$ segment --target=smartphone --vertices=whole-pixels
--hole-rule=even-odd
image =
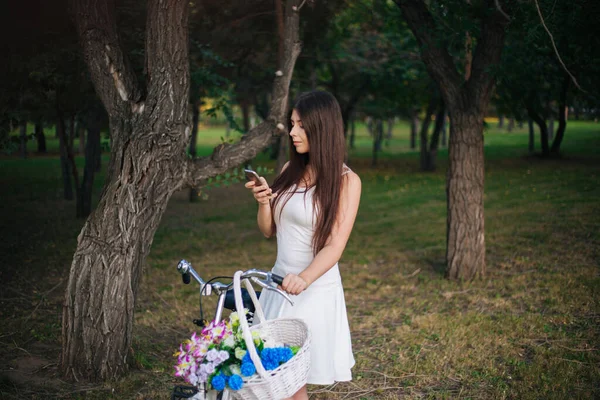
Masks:
[[[255,187],[258,186],[262,185],[262,181],[260,179],[258,174],[254,171],[250,169],[244,169],[245,175],[247,180],[255,182]]]

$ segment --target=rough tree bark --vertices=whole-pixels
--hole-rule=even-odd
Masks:
[[[450,279],[471,279],[486,274],[483,193],[484,187],[483,121],[490,98],[494,82],[490,67],[500,61],[506,27],[508,20],[496,7],[497,0],[485,0],[478,5],[486,8],[480,23],[481,27],[480,34],[476,37],[469,77],[464,77],[459,73],[450,54],[444,44],[435,34],[437,30],[436,23],[425,2],[421,0],[395,0],[415,37],[421,50],[421,56],[431,76],[438,84],[449,113],[451,121],[450,130],[449,163],[447,178],[447,249],[446,253],[447,275]]]
[[[559,125],[554,139],[550,151],[553,154],[558,154],[560,151],[560,147],[563,139],[567,124],[567,95],[570,87],[571,81],[570,77],[565,73],[561,90],[558,107],[559,121]]]
[[[252,158],[271,141],[271,136],[283,127],[289,85],[295,62],[300,52],[298,37],[298,16],[296,0],[286,0],[286,17],[285,60],[281,75],[275,77],[272,106],[269,117],[246,135],[239,143],[219,145],[210,157],[192,160],[185,154],[191,132],[188,109],[189,93],[188,49],[188,0],[149,0],[147,8],[146,39],[146,59],[147,87],[142,90],[120,46],[116,25],[114,0],[72,0],[76,24],[83,51],[96,91],[108,112],[111,131],[111,156],[105,183],[99,204],[87,220],[78,238],[65,296],[63,316],[61,371],[66,378],[86,380],[104,380],[116,378],[127,370],[132,338],[134,305],[145,259],[149,252],[153,237],[171,195],[178,190],[197,185],[206,178],[219,174]]]

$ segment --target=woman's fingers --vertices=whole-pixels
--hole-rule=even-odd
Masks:
[[[298,276],[294,274],[288,274],[284,279],[281,286],[283,290],[290,294],[297,295],[301,293],[306,287],[306,284],[303,279]]]

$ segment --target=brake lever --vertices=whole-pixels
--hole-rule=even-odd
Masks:
[[[283,296],[293,307],[294,303],[291,299],[287,293],[265,282],[255,277],[251,277],[250,280],[263,288],[267,290],[271,290],[276,292]]]

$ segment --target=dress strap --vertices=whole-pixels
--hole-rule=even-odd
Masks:
[[[343,169],[342,176],[352,171],[345,163],[343,166]]]

